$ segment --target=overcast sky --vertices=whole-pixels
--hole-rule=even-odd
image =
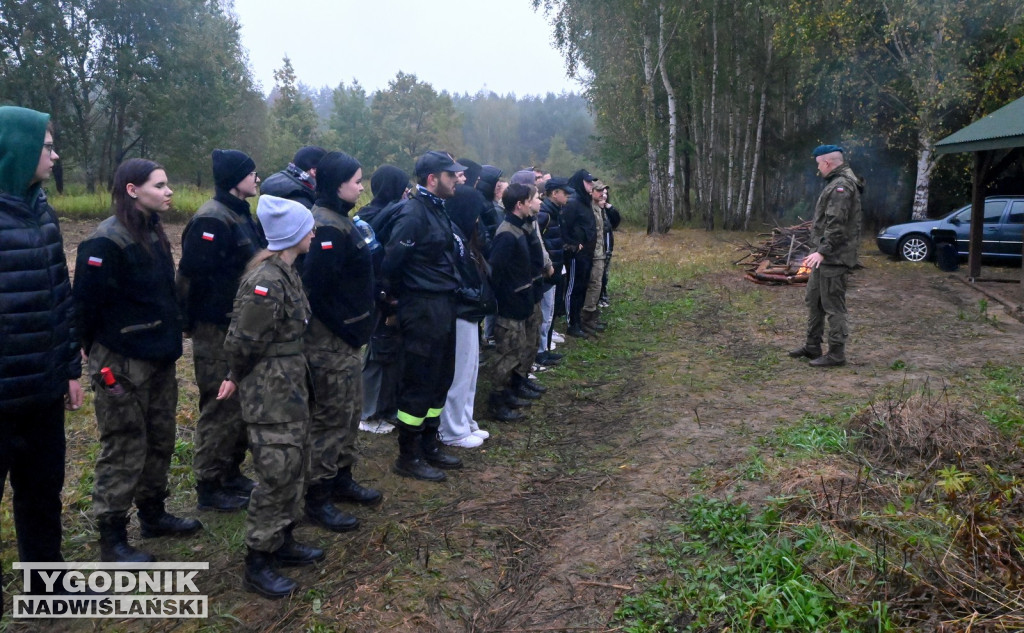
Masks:
[[[565,76],[565,61],[552,44],[552,27],[542,12],[533,12],[530,0],[470,0],[450,3],[416,0],[235,0],[235,10],[241,25],[242,44],[248,49],[251,69],[266,94],[274,87],[273,74],[287,54],[300,81],[315,88],[359,81],[368,93],[385,87],[399,70],[416,75],[439,91],[474,94],[481,90],[521,95],[580,90],[579,84]]]

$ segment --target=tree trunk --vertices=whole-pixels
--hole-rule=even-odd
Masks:
[[[661,177],[661,171],[658,164],[658,140],[656,116],[656,106],[654,90],[655,72],[652,57],[653,52],[651,39],[646,30],[643,35],[642,52],[644,74],[646,83],[644,87],[644,113],[646,129],[647,157],[649,180],[649,200],[647,233],[663,232],[661,228],[664,211],[664,204]]]
[[[912,211],[912,220],[918,221],[927,219],[927,214],[930,184],[930,180],[936,161],[931,141],[923,128],[919,132],[919,144],[914,197]]]
[[[664,35],[664,0],[659,3],[659,66],[662,82],[666,92],[667,98],[669,130],[668,149],[667,182],[665,215],[661,219],[661,224],[656,230],[660,233],[667,233],[671,227],[675,216],[677,159],[678,133],[677,108],[675,93],[668,76],[666,55],[667,45]]]

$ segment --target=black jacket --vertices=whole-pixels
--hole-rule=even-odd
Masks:
[[[536,220],[540,227],[544,244],[555,270],[556,275],[560,272],[564,263],[563,244],[561,221],[561,209],[553,200],[546,198],[542,203],[541,209]]]
[[[0,255],[4,263],[0,267],[0,412],[49,404],[67,392],[67,381],[81,376],[81,361],[72,318],[72,292],[57,217],[41,192],[32,191],[32,196],[25,198],[0,192]]]
[[[230,321],[230,315],[243,271],[253,256],[266,246],[266,241],[251,215],[248,203],[230,194],[218,194],[215,198],[204,203],[185,227],[182,238],[182,256],[179,263],[178,294],[186,330],[190,331],[198,321],[226,327]]]
[[[316,185],[315,180],[312,176],[290,163],[287,168],[268,177],[260,186],[260,193],[288,199],[298,202],[310,209],[314,206],[316,195],[315,189]]]
[[[74,290],[75,312],[81,338],[87,354],[94,342],[99,342],[109,349],[126,357],[152,361],[174,361],[182,355],[182,322],[175,297],[174,270],[171,254],[163,251],[151,231],[151,255],[133,240],[125,227],[113,216],[103,221],[89,238],[78,246]]]
[[[309,251],[303,259],[301,273],[313,316],[325,324],[331,332],[353,347],[360,347],[369,341],[377,321],[375,281],[371,248],[351,219],[337,211],[316,205],[313,209],[316,232]]]
[[[596,243],[597,233],[596,221],[592,207],[592,197],[586,191],[582,176],[587,172],[580,170],[568,182],[575,192],[562,210],[561,218],[562,234],[566,256],[576,255],[576,249],[582,244],[582,254],[592,257]]]
[[[389,294],[400,299],[405,293],[431,293],[450,294],[454,300],[456,290],[461,287],[461,280],[456,263],[456,252],[452,224],[443,206],[436,203],[422,193],[418,192],[405,203],[402,211],[394,221],[387,240],[382,268]]]
[[[533,227],[520,218],[511,213],[506,213],[505,219],[498,228],[493,241],[489,262],[492,270],[491,281],[498,305],[498,315],[505,318],[520,320],[525,320],[532,314],[535,302],[534,290],[534,276],[531,271],[531,252],[527,233]]]

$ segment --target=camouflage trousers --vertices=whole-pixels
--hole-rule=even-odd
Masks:
[[[526,335],[526,320],[517,320],[498,316],[495,320],[494,330],[495,342],[495,351],[492,359],[491,374],[492,389],[501,389],[508,386],[513,371],[519,368],[522,362],[522,351],[527,344],[533,340]],[[524,378],[528,373],[521,374]]]
[[[136,505],[151,501],[162,501],[167,495],[168,472],[175,443],[176,420],[175,416],[178,392],[174,362],[154,362],[124,357],[95,342],[90,352],[88,370],[95,396],[94,401],[101,449],[94,472],[93,511],[98,518],[107,515],[122,516],[128,512],[134,499]],[[109,366],[125,393],[113,396],[103,384],[100,369]]]
[[[602,254],[602,256],[594,258],[588,282],[582,310],[588,312],[592,312],[597,310],[600,299],[603,279],[606,261]]]
[[[208,323],[198,323],[192,334],[195,376],[200,395],[199,407],[200,411],[195,430],[193,470],[197,481],[210,481],[219,482],[238,467],[244,460],[248,442],[244,419],[242,415],[240,399],[235,397],[222,400],[215,399],[221,384],[227,375],[228,368],[224,346],[227,328]]]
[[[540,335],[540,331],[543,320],[543,315],[541,305],[539,302],[534,305],[534,309],[530,316],[524,321],[524,339],[522,342],[517,370],[520,375],[524,377],[528,376],[534,363],[537,352],[537,345]]]
[[[811,272],[806,289],[805,300],[809,312],[806,343],[808,347],[820,348],[827,318],[829,331],[828,336],[829,347],[845,345],[849,332],[849,327],[845,296],[849,272],[846,267],[832,266],[820,266]]]
[[[307,370],[304,355],[293,355],[260,359],[252,372],[240,381],[238,395],[241,399],[243,416],[246,422],[249,443],[258,484],[251,494],[246,523],[246,544],[254,550],[272,552],[283,546],[286,528],[298,519],[303,494],[309,424]]]
[[[308,445],[309,465],[307,480],[309,484],[333,477],[339,469],[352,466],[355,460],[355,442],[363,401],[360,350],[349,345],[339,338],[333,336],[333,349],[312,348],[307,344],[306,351],[313,383],[313,401],[311,405],[311,419]]]

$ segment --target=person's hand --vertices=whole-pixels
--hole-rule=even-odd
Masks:
[[[68,392],[65,398],[65,409],[72,411],[79,409],[82,405],[84,400],[84,394],[81,385],[77,379],[71,379],[68,383]]]
[[[819,252],[815,252],[808,255],[803,261],[802,265],[806,266],[812,269],[816,269],[823,261],[823,257]]]
[[[221,384],[216,398],[218,401],[227,399],[231,397],[235,394],[237,387],[234,381],[225,379]]]
[[[554,274],[554,270],[553,265],[548,265],[544,272],[544,276],[548,278],[549,278]]]
[[[393,327],[397,325],[397,315],[391,315],[386,317],[385,321],[385,325],[389,327]]]

